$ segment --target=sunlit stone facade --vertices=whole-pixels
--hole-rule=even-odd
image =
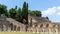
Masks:
[[[22,31],[20,32],[25,31],[25,25],[16,21],[17,20],[12,19],[12,18],[0,17],[0,31]]]
[[[30,22],[31,24],[32,22],[32,26],[28,27],[28,31],[30,32],[34,31],[32,32],[60,32],[59,26],[60,28],[59,24],[60,26],[60,23],[55,23],[50,21],[44,17],[40,17],[32,16],[29,15],[28,21],[29,20],[29,25],[31,25]],[[31,21],[31,19],[32,19],[32,20]]]
[[[7,31],[11,32],[11,31],[15,32],[19,31],[20,32],[60,32],[60,23],[54,23],[50,21],[44,17],[41,17],[31,16],[29,14],[28,19],[28,24],[27,25],[25,24],[20,23],[13,19],[12,18],[0,17],[0,31]]]

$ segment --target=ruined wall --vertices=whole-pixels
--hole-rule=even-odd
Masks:
[[[49,23],[45,24],[43,23],[39,23],[41,24],[37,24],[37,27],[34,23],[34,26],[33,24],[31,28],[30,26],[28,29],[29,32],[58,32],[58,25],[53,24]]]
[[[26,25],[18,22],[15,20],[11,18],[0,17],[0,31],[16,31],[23,32],[60,32],[60,24],[51,23],[47,22],[41,22],[35,23],[37,22],[33,23],[31,18],[30,17],[29,24],[27,26],[28,26],[27,29],[27,31],[26,31]],[[34,19],[33,18],[33,20],[34,20]]]

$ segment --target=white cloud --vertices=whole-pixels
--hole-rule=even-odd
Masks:
[[[56,7],[49,8],[46,10],[42,11],[42,15],[45,16],[49,16],[53,15],[57,14],[55,15],[60,15],[60,11],[59,13],[60,9],[60,6]]]
[[[60,12],[59,12],[56,14],[60,16]]]
[[[46,17],[47,15],[52,22],[60,22],[60,6],[56,6],[58,7],[47,8],[49,9],[42,11],[42,16]]]
[[[58,9],[59,10],[60,10],[60,6],[56,8]]]

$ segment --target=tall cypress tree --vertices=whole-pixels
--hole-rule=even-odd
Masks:
[[[28,4],[25,2],[24,2],[22,10],[22,22],[25,24],[28,24]],[[25,22],[23,22],[23,21],[24,21]]]

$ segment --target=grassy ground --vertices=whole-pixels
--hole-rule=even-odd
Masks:
[[[41,33],[37,33],[25,32],[0,32],[0,34],[39,34]]]
[[[37,33],[25,32],[0,32],[0,34],[57,34],[55,33]]]

